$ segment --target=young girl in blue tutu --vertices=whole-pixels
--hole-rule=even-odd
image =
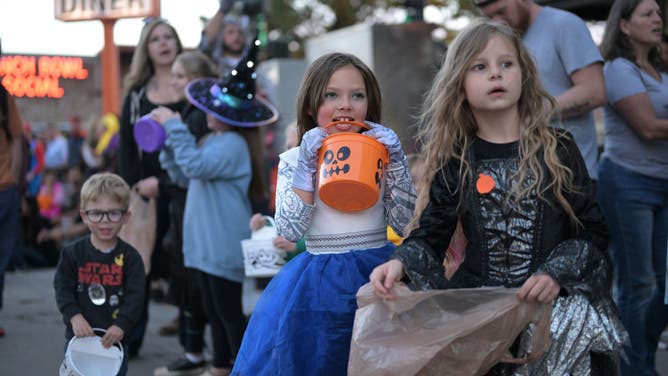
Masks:
[[[378,83],[370,69],[354,55],[333,53],[321,57],[311,64],[304,77],[298,97],[297,108],[300,145],[280,155],[277,190],[275,220],[279,234],[294,242],[305,236],[307,250],[289,262],[271,281],[254,309],[233,369],[232,375],[346,375],[356,303],[355,296],[358,289],[367,282],[372,269],[388,259],[394,247],[387,241],[386,228],[388,224],[400,235],[412,218],[416,194],[409,172],[407,160],[395,132],[379,124],[381,113],[381,97]],[[317,181],[318,150],[326,136],[340,132],[360,132],[376,139],[388,149],[389,161],[382,175],[379,198],[369,209],[351,212],[341,211],[324,204],[316,191]],[[324,128],[328,124],[336,121],[366,122],[370,129],[346,123]]]

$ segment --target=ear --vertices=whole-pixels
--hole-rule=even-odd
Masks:
[[[79,214],[82,220],[85,224],[88,224],[88,220],[83,209],[80,209]]]
[[[628,21],[623,19],[621,19],[619,23],[619,28],[621,33],[626,36],[628,37],[629,35],[628,25]]]

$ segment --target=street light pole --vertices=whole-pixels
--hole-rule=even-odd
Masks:
[[[102,19],[104,30],[104,47],[102,53],[101,65],[102,69],[102,109],[104,114],[108,113],[119,114],[120,92],[120,62],[118,49],[114,42],[113,34],[113,30],[116,20],[114,19]]]

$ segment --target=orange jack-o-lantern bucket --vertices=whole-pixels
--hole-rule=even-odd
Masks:
[[[388,163],[388,153],[385,146],[372,137],[357,133],[349,132],[331,134],[325,138],[318,152],[318,194],[321,200],[330,207],[344,211],[358,211],[368,209],[378,201],[384,166]],[[339,124],[350,124],[369,129],[365,123],[351,121],[339,121],[326,124],[325,128]]]

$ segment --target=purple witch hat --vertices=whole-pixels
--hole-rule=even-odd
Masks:
[[[222,80],[207,78],[199,79],[192,82],[186,87],[186,96],[191,103],[202,110],[229,125],[240,127],[257,127],[270,124],[278,120],[278,112],[274,106],[262,98],[256,96],[255,82],[257,75],[255,71],[257,54],[260,41],[256,39],[249,49],[247,53],[233,70]]]

